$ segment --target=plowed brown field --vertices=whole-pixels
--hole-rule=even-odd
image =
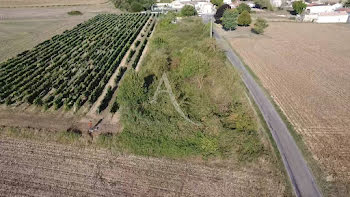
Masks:
[[[31,196],[145,196],[283,196],[284,184],[278,181],[271,175],[270,171],[263,168],[252,168],[233,171],[228,169],[214,168],[202,165],[183,162],[178,162],[162,159],[147,158],[124,155],[112,155],[108,150],[80,148],[52,143],[44,143],[10,138],[2,136],[0,140],[0,194],[6,196],[22,195]]]
[[[344,190],[350,194],[350,65],[350,26],[346,24],[317,24],[295,23],[271,23],[264,35],[260,36],[250,34],[249,29],[242,29],[232,33],[226,33],[226,37],[245,62],[257,76],[292,124],[298,133],[302,135],[303,139],[316,160],[321,163],[321,168],[325,170],[328,181],[339,181],[344,183]]]

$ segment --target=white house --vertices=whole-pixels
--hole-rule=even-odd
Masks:
[[[195,4],[195,8],[199,15],[203,15],[201,14],[207,15],[211,15],[215,14],[216,10],[214,7],[214,5],[209,2],[199,2]]]
[[[328,12],[320,13],[318,17],[316,22],[319,23],[346,23],[348,20],[349,16],[347,12],[345,11],[336,11],[334,12]]]
[[[317,4],[311,4],[307,5],[306,9],[306,13],[309,14],[317,14],[327,12],[333,12],[337,9],[341,8],[342,6],[342,4],[338,3],[333,5]]]

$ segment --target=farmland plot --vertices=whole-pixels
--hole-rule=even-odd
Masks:
[[[56,36],[38,45],[32,50],[26,51],[7,61],[1,64],[0,71],[1,86],[0,91],[0,102],[8,104],[19,104],[26,102],[30,104],[43,105],[47,108],[53,108],[58,109],[63,106],[67,109],[73,107],[77,111],[86,101],[91,105],[98,99],[107,83],[120,63],[126,52],[150,17],[148,14],[125,14],[121,15],[103,14],[95,17],[71,30]]]
[[[331,182],[335,181],[343,185],[339,192],[344,194],[344,190],[350,193],[350,129],[350,55],[350,27],[347,25],[325,24],[271,23],[265,34],[261,36],[256,36],[242,30],[226,35],[232,46],[242,57],[245,62],[254,72],[293,125],[298,133],[302,136],[314,158],[319,161],[327,176],[327,180]]]
[[[0,135],[0,189],[0,193],[6,196],[23,195],[48,196],[258,196],[262,195],[269,196],[283,196],[284,184],[275,181],[269,170],[265,170],[266,166],[246,169],[232,170],[184,162],[178,162],[170,160],[123,155],[114,155],[103,149],[81,148],[53,143],[45,143],[7,138]]]

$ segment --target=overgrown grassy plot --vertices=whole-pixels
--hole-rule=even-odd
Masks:
[[[56,110],[64,106],[67,110],[74,106],[75,110],[79,109],[86,101],[90,106],[98,99],[107,83],[120,63],[125,54],[149,18],[150,14],[124,14],[120,15],[108,14],[103,14],[95,17],[84,23],[80,24],[73,29],[64,33],[42,43],[37,46],[32,50],[23,52],[16,57],[9,60],[1,64],[0,71],[0,102],[9,105],[15,103],[19,104],[25,102],[30,104],[43,105],[47,108],[54,107]]]
[[[200,19],[184,19],[175,25],[171,23],[171,14],[160,20],[150,41],[149,50],[141,67],[141,71],[137,73],[132,69],[127,71],[118,91],[117,100],[120,105],[121,120],[124,128],[120,135],[114,137],[114,144],[136,154],[156,156],[164,156],[174,158],[192,156],[235,158],[240,161],[249,161],[261,155],[264,151],[264,147],[261,142],[256,131],[257,127],[252,109],[248,103],[239,77],[227,63],[223,52],[218,49],[214,40],[210,39],[208,26],[203,25]],[[177,101],[183,111],[192,121],[200,123],[200,126],[192,124],[184,119],[175,109],[167,93],[160,93],[156,103],[150,103],[161,77],[166,72]]]

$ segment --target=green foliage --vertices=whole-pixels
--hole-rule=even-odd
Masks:
[[[273,11],[271,10],[273,10],[273,6],[271,4],[269,0],[254,0],[254,2],[257,8],[266,9]]]
[[[344,2],[344,7],[349,8],[350,8],[350,0],[346,0],[348,1]]]
[[[78,11],[72,11],[68,12],[68,15],[82,15],[82,12]]]
[[[215,5],[219,7],[223,5],[223,3],[224,5],[223,0],[210,0],[210,2],[214,5]]]
[[[247,4],[243,3],[240,3],[242,4],[238,4],[240,5],[236,8],[239,14],[240,14],[244,11],[248,11],[250,14],[251,9]]]
[[[137,74],[132,68],[126,74],[118,90],[117,100],[120,106],[121,121],[124,129],[114,140],[121,148],[132,153],[150,156],[163,156],[173,158],[193,156],[201,156],[206,159],[213,157],[235,158],[240,161],[249,161],[263,154],[263,146],[259,140],[254,119],[254,113],[242,93],[243,89],[238,75],[233,71],[232,67],[225,64],[226,59],[224,53],[217,49],[216,42],[209,38],[209,26],[202,23],[200,19],[194,18],[186,18],[175,24],[171,24],[168,17],[164,15],[154,33],[154,37],[150,41],[149,50]],[[192,124],[184,119],[176,110],[170,99],[169,94],[165,92],[160,93],[155,102],[149,102],[152,100],[163,73],[167,74],[173,93],[184,114],[193,121],[202,124],[199,126]],[[163,84],[160,89],[165,89]]]
[[[268,27],[267,21],[265,19],[259,18],[258,18],[255,23],[253,28],[252,29],[253,32],[257,34],[261,34],[265,31],[263,30]]]
[[[144,8],[143,8],[142,4],[138,3],[140,2],[135,2],[135,1],[131,3],[131,11],[134,12],[138,12],[143,11]]]
[[[189,5],[185,5],[181,10],[181,15],[184,16],[192,16],[197,15],[197,12],[195,8],[194,7],[194,6]]]
[[[7,61],[1,64],[2,71],[0,77],[0,103],[5,103],[8,105],[18,102],[25,102],[39,106],[43,106],[47,109],[51,108],[58,109],[63,106],[67,111],[73,107],[75,112],[85,103],[93,104],[101,95],[106,85],[119,65],[124,56],[150,17],[150,14],[124,14],[120,15],[112,14],[100,14],[93,18],[60,35],[57,35],[33,48],[32,50],[26,51]],[[99,108],[99,111],[103,110],[109,102],[111,96],[114,92],[114,87]]]
[[[126,73],[124,77],[124,79],[121,83],[120,87],[119,87],[117,99],[119,104],[123,106],[136,107],[147,99],[145,94],[144,93],[143,84],[143,80],[138,77],[137,74],[134,69],[129,69]]]
[[[246,10],[244,10],[239,16],[237,21],[238,25],[243,26],[249,26],[251,24],[252,20],[250,15],[248,11]]]
[[[112,0],[112,1],[116,7],[117,8],[128,11],[133,12],[137,12],[145,10],[149,10],[154,3],[156,3],[156,1],[154,0]]]
[[[306,9],[307,5],[302,1],[294,1],[292,5],[293,8],[297,14],[300,14]]]
[[[224,28],[224,29],[228,30],[232,30],[236,29],[237,25],[237,19],[239,14],[237,10],[230,9],[226,9],[228,10],[225,10],[224,15],[223,13],[222,24]]]

